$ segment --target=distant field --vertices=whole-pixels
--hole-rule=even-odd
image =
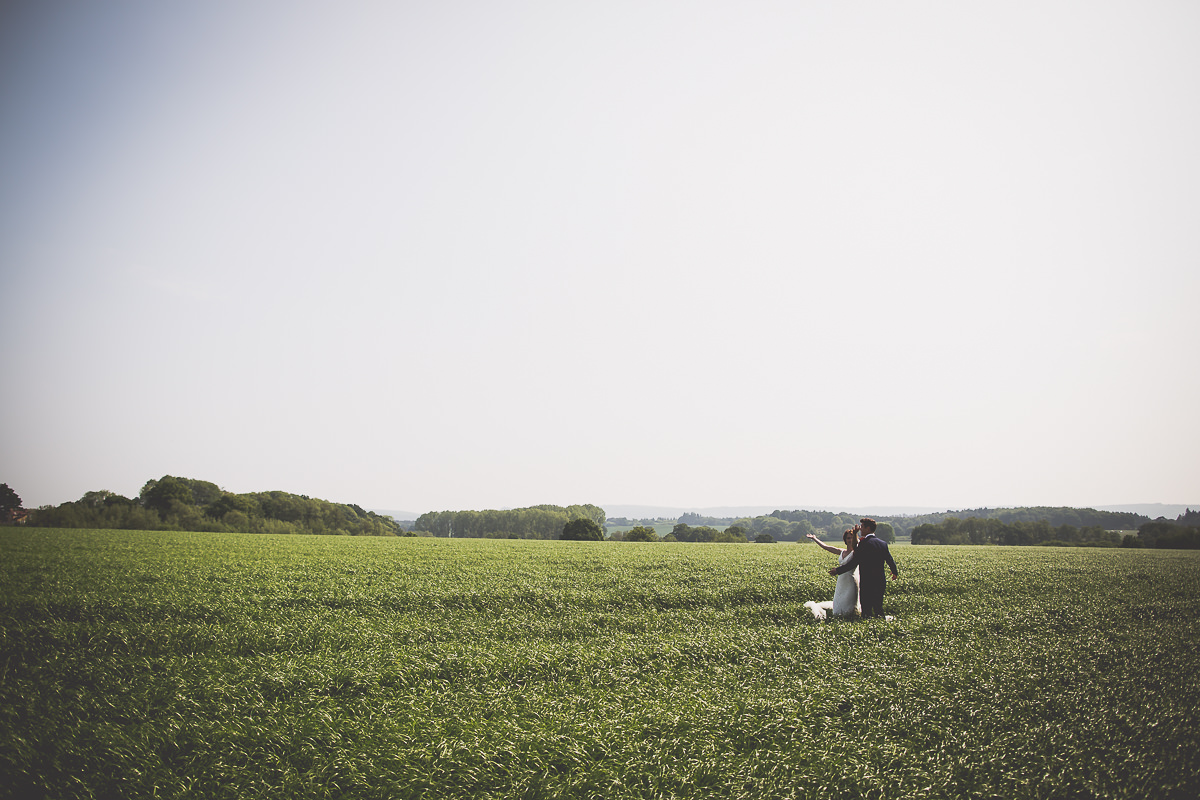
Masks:
[[[904,578],[890,587],[885,606],[897,621],[815,623],[801,603],[832,597],[831,557],[815,547],[225,535],[0,528],[0,797],[599,798],[694,797],[767,798],[1067,797],[1196,798],[1200,785],[1200,552],[1104,549],[904,547],[898,557]]]

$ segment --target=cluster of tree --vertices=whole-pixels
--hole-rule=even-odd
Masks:
[[[1094,527],[1112,531],[1123,530],[1134,530],[1149,520],[1146,516],[1133,513],[1104,511],[1088,508],[1052,507],[1020,507],[997,509],[982,508],[968,510],[939,512],[930,514],[880,518],[886,519],[894,525],[899,535],[909,534],[919,526],[928,524],[939,525],[949,518],[963,519],[967,518],[994,519],[1008,525],[1044,521],[1056,528],[1066,525],[1081,528]]]
[[[840,541],[844,531],[859,523],[861,516],[846,512],[836,513],[821,511],[783,511],[777,510],[768,515],[734,520],[734,525],[742,528],[755,537],[768,536],[774,541],[802,541],[806,535],[811,533],[829,541]],[[876,533],[880,538],[893,544],[896,539],[895,529],[890,522],[878,521]]]
[[[681,522],[676,524],[671,532],[660,538],[653,527],[638,525],[624,532],[614,532],[610,538],[613,540],[635,542],[694,542],[709,543],[714,542],[737,543],[747,543],[752,534],[743,527],[731,525],[722,530],[706,525],[694,526]],[[756,543],[772,543],[776,541],[768,534],[758,534],[751,539]]]
[[[1150,520],[1146,516],[1128,512],[1115,512],[1065,507],[1018,507],[997,509],[985,508],[907,516],[875,516],[879,526],[878,535],[891,543],[898,536],[910,536],[913,530],[922,525],[940,526],[945,520],[969,518],[994,519],[1008,525],[1046,521],[1052,527],[1100,528],[1111,531],[1121,530],[1132,531]],[[767,515],[739,518],[715,518],[691,512],[680,515],[678,522],[694,526],[724,527],[733,526],[742,527],[755,536],[767,535],[778,541],[800,541],[810,532],[827,540],[840,540],[843,530],[857,524],[862,515],[858,513],[799,510],[776,510]],[[1189,511],[1178,520],[1182,524],[1200,525],[1200,512]],[[632,521],[625,519],[609,520],[615,525],[653,524],[653,520]],[[1195,518],[1191,523],[1183,519],[1188,514]]]
[[[1171,549],[1200,549],[1200,514],[1189,509],[1174,522],[1161,519],[1146,523],[1139,528],[1137,537],[1128,537],[1125,542],[1126,546]]]
[[[1080,528],[1101,528],[1105,530],[1133,530],[1149,520],[1144,516],[1127,512],[1114,512],[1064,507],[1022,507],[999,509],[984,508],[954,512],[950,511],[908,516],[875,516],[879,526],[878,535],[890,542],[897,536],[908,536],[921,525],[941,526],[948,519],[976,518],[997,520],[1007,525],[1045,521],[1055,529],[1065,525]],[[766,516],[736,519],[732,522],[758,533],[766,533],[781,541],[799,540],[810,532],[828,540],[838,540],[845,529],[858,523],[861,515],[856,513],[800,510],[777,510]]]
[[[37,509],[30,516],[27,524],[49,527],[261,533],[288,533],[362,535],[396,535],[401,533],[399,525],[391,518],[367,511],[354,504],[340,504],[279,491],[238,494],[226,492],[212,482],[169,476],[146,482],[137,499],[127,498],[109,491],[89,491],[80,500]]]
[[[604,537],[604,528],[593,519],[585,517],[577,517],[570,520],[564,525],[561,537],[562,540],[581,541],[602,541]]]
[[[621,537],[624,541],[635,542],[656,542],[660,540],[654,528],[642,525],[638,525],[625,532]]]
[[[673,527],[671,533],[664,537],[664,541],[695,542],[713,542],[746,543],[748,540],[746,528],[739,526],[731,526],[722,531],[713,527],[704,525],[698,526],[692,526],[684,522],[680,522]]]
[[[24,511],[21,498],[7,483],[0,484],[0,523],[8,523],[16,521],[24,515]]]
[[[560,539],[567,523],[575,519],[587,519],[596,523],[603,536],[605,517],[605,511],[593,504],[567,506],[543,505],[507,510],[480,510],[428,512],[420,516],[413,525],[414,530],[440,537],[545,539]]]
[[[914,528],[911,533],[911,544],[990,545],[1077,545],[1111,547],[1118,546],[1123,538],[1121,534],[1096,525],[1080,527],[1064,524],[1056,526],[1046,519],[1034,521],[1018,520],[1009,524],[997,518],[972,517],[965,519],[947,517],[937,524],[925,523]]]

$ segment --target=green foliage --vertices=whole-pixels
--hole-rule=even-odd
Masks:
[[[653,528],[642,526],[635,526],[624,534],[624,540],[631,542],[658,542],[659,538]]]
[[[64,503],[58,506],[39,508],[32,514],[28,524],[34,526],[66,528],[120,529],[125,530],[160,530],[168,527],[158,512],[142,506],[140,502],[106,491],[87,492],[79,501]]]
[[[840,537],[842,526],[842,517],[824,512],[785,512],[777,511],[770,515],[760,516],[752,518],[740,518],[731,526],[743,531],[743,535],[749,538],[762,534],[768,535],[777,541],[802,541],[808,533],[826,534],[834,538]],[[828,526],[828,530],[824,527],[815,527],[813,522],[802,515],[809,515]],[[784,519],[784,515],[789,516],[796,515],[798,519]],[[836,533],[829,532],[836,528]]]
[[[660,540],[672,531],[675,523],[668,523],[660,522],[650,523],[645,521],[636,525],[615,525],[610,518],[608,526],[606,524],[606,531],[611,535],[621,534],[615,538],[621,538],[635,527],[642,527],[653,531],[658,540]]]
[[[397,535],[401,529],[393,519],[366,511],[356,505],[344,505],[279,491],[239,494],[225,492],[211,482],[166,476],[146,482],[137,501],[107,491],[88,492],[79,501],[36,510],[30,523],[36,526],[136,530],[166,530],[284,534],[299,533],[357,535]]]
[[[194,502],[191,487],[186,480],[167,475],[160,479],[148,481],[143,487],[139,495],[140,500],[144,506],[161,514],[167,513],[171,508],[173,502],[188,504]]]
[[[565,507],[550,505],[540,505],[531,507],[508,510],[456,511],[429,512],[420,516],[412,526],[417,530],[426,531],[435,536],[451,538],[493,538],[558,539],[566,522],[576,519],[591,519],[603,530],[605,515],[603,509],[593,505],[574,505]]]
[[[723,531],[707,526],[700,526],[694,527],[682,522],[675,525],[671,533],[675,541],[686,542],[707,542],[746,543],[747,539],[743,528],[734,525]]]
[[[925,523],[914,528],[911,533],[911,544],[974,545],[1035,545],[1042,544],[1117,547],[1121,542],[1121,534],[1096,527],[1087,527],[1080,529],[1064,524],[1055,529],[1045,520],[1007,524],[996,518],[982,519],[973,517],[963,520],[949,516],[940,524]]]
[[[215,519],[222,519],[231,512],[239,512],[247,518],[254,516],[264,516],[263,508],[255,497],[248,495],[239,495],[227,492],[221,492],[219,496],[206,506],[204,510],[205,514]]]
[[[0,522],[10,522],[22,508],[22,501],[18,494],[8,484],[4,483],[0,485]]]
[[[1200,527],[1189,526],[1160,520],[1143,524],[1138,531],[1138,540],[1146,547],[1152,547],[1168,549],[1200,549]],[[1194,513],[1189,510],[1188,515]]]
[[[171,512],[173,502],[178,502],[188,506],[206,506],[222,494],[220,488],[208,481],[176,477],[167,475],[160,479],[148,481],[141,490],[140,497],[143,505],[164,514]]]
[[[890,522],[877,522],[877,527],[875,532],[878,537],[890,545],[896,543],[896,535],[894,527]]]
[[[1034,523],[1043,521],[1055,528],[1065,525],[1077,528],[1100,528],[1106,530],[1132,530],[1148,520],[1137,514],[1062,507],[1020,507],[1022,508],[990,509],[986,508],[953,512],[949,511],[920,515],[875,517],[881,529],[885,524],[891,525],[896,536],[905,536],[921,525],[941,526],[949,517],[960,519],[964,517],[995,520],[1006,526],[1013,526],[1017,523]],[[801,540],[807,533],[812,532],[831,540],[839,540],[844,529],[857,523],[862,515],[845,512],[838,513],[801,510],[788,511],[776,510],[771,515],[736,521],[758,532],[771,533],[775,538],[788,541]]]
[[[569,521],[564,525],[561,536],[561,540],[576,541],[601,541],[605,538],[603,528],[592,519],[583,517],[579,517]]]
[[[894,524],[899,535],[910,532],[918,526],[928,524],[936,526],[942,525],[948,518],[972,518],[997,521],[1002,525],[1014,527],[1019,523],[1044,523],[1056,528],[1064,525],[1077,528],[1098,528],[1111,531],[1122,530],[1134,530],[1148,519],[1135,513],[1103,511],[1087,508],[1083,509],[1066,507],[1020,507],[1018,508],[994,509],[986,508],[903,517],[889,517],[888,520]]]
[[[533,509],[555,512],[565,512],[569,519],[586,518],[595,522],[603,530],[606,520],[606,515],[603,509],[591,504],[579,504],[563,507],[552,505],[542,505],[534,506]]]
[[[1200,794],[1200,734],[1195,707],[1200,685],[1200,553],[1150,549],[904,548],[904,579],[889,586],[885,607],[898,621],[815,623],[801,603],[831,597],[830,556],[817,548],[692,545],[641,547],[554,542],[292,536],[282,540],[239,535],[4,528],[0,533],[0,642],[5,656],[0,691],[0,798],[50,797],[533,798],[847,798],[1006,797],[1192,798]]]

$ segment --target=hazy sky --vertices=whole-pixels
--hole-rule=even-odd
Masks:
[[[458,2],[431,2],[21,2],[0,10],[0,361],[0,476],[33,508],[102,488],[134,496],[146,480],[167,474],[204,478],[236,492],[278,489],[369,507],[416,511],[574,503],[776,507],[1086,505],[1200,500],[1200,3],[1074,2]]]

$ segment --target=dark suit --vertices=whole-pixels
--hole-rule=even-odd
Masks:
[[[862,615],[866,617],[882,615],[882,606],[886,583],[884,567],[886,563],[894,574],[898,571],[887,544],[872,533],[867,535],[858,543],[854,552],[845,564],[836,569],[836,574],[841,574],[859,568],[859,593]]]

